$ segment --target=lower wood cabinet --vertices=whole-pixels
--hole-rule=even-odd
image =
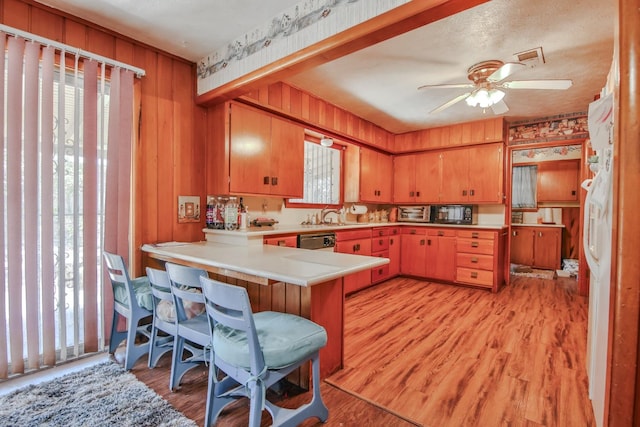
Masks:
[[[403,227],[401,238],[401,255],[400,270],[401,274],[405,275],[421,277],[426,277],[426,268],[427,256],[426,245],[427,239],[426,232],[426,228],[420,227]]]
[[[426,254],[427,252],[426,275],[427,278],[446,281],[454,281],[456,274],[455,264],[456,262],[456,231],[452,229],[428,229],[427,234]]]
[[[336,232],[336,239],[335,252],[369,256],[372,254],[371,249],[371,235],[372,231],[369,227],[368,229],[364,229],[348,230]],[[344,291],[345,295],[362,289],[371,285],[371,270],[367,270],[349,275],[344,277]]]
[[[489,288],[495,293],[504,283],[504,270],[506,233],[506,229],[501,231],[479,230],[458,230],[456,241],[456,282],[464,284]]]
[[[372,256],[378,256],[390,259],[389,264],[371,269],[371,280],[372,284],[381,282],[399,274],[400,250],[399,229],[395,227],[378,227],[372,229],[371,246]]]
[[[288,247],[295,248],[297,247],[297,235],[284,235],[280,236],[271,236],[263,238],[263,243],[266,245],[271,245]]]
[[[510,250],[510,259],[511,263],[525,265],[537,268],[546,269],[560,269],[561,263],[562,227],[518,226],[512,226]]]

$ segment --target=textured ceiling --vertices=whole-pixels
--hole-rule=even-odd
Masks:
[[[588,110],[588,104],[603,86],[612,60],[615,13],[614,0],[583,0],[569,1],[547,0],[493,0],[474,8],[365,49],[290,78],[289,83],[329,101],[389,130],[397,133],[452,123],[482,119],[493,112],[471,107],[461,102],[440,113],[428,114],[431,110],[465,91],[461,89],[430,89],[418,91],[417,87],[427,84],[467,83],[467,67],[484,60],[514,61],[513,54],[542,46],[546,63],[519,71],[506,80],[571,79],[574,85],[566,91],[536,90],[508,90],[505,100],[510,109],[504,116],[511,120]],[[277,15],[281,11],[298,2],[293,0],[237,0],[233,1],[189,0],[174,2],[159,0],[91,0],[47,0],[42,2],[196,62],[201,58]]]

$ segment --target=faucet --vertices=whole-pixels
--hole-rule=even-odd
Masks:
[[[330,213],[336,213],[338,217],[338,225],[340,225],[340,210],[336,209],[331,209],[327,206],[321,210],[321,216],[320,220],[321,224],[331,224],[332,222],[326,220],[326,216]]]

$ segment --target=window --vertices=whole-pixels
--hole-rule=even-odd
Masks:
[[[512,183],[512,209],[537,209],[537,203],[536,191],[537,181],[537,166],[534,165],[530,166],[513,166]]]
[[[334,145],[330,147],[326,147],[311,141],[306,140],[304,144],[304,194],[302,199],[288,199],[288,205],[292,207],[301,207],[309,205],[331,205],[340,206],[342,203],[341,197],[342,155],[342,146],[338,145]]]

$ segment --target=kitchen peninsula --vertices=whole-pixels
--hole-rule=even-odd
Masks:
[[[205,269],[213,279],[247,288],[254,312],[270,310],[294,314],[310,319],[326,328],[329,342],[321,351],[321,377],[325,377],[341,368],[343,361],[343,324],[344,308],[343,277],[358,272],[386,264],[390,261],[385,258],[355,255],[264,245],[247,245],[210,242],[186,243],[144,244],[142,249],[147,255],[147,265],[158,268],[164,268],[164,262],[171,262]],[[302,372],[299,379],[292,379],[304,388],[308,387],[308,374]]]

